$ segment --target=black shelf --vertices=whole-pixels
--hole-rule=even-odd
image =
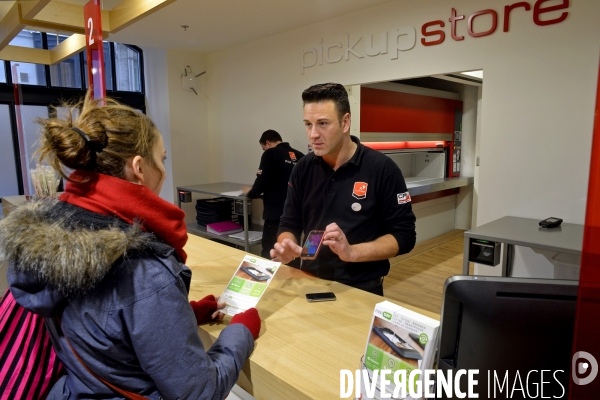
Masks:
[[[251,222],[249,206],[251,199],[243,195],[238,196],[224,195],[223,192],[231,192],[240,190],[245,185],[237,183],[224,182],[218,183],[176,187],[178,191],[186,191],[194,193],[199,193],[209,197],[226,197],[238,200],[242,200],[244,204],[244,215],[237,216],[248,223],[243,222],[244,228],[246,230],[262,231],[262,226]],[[202,237],[220,240],[240,246],[248,253],[250,250],[250,246],[261,243],[258,241],[246,242],[242,240],[231,238],[227,235],[217,235],[207,232],[206,227],[194,221],[186,223],[188,232],[195,234]],[[182,203],[178,202],[180,209]]]

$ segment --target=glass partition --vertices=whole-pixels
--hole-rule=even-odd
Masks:
[[[80,58],[79,53],[57,64],[50,66],[50,85],[58,87],[81,88],[81,77]],[[51,49],[61,43],[68,38],[68,36],[62,35],[47,34],[48,49]]]
[[[17,78],[19,84],[46,86],[46,78],[44,65],[11,61],[11,70],[13,65],[18,64]],[[10,43],[10,45],[32,48],[43,48],[42,36],[41,32],[22,30]],[[13,77],[13,82],[15,81],[15,77]]]

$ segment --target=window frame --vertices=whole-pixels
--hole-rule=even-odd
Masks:
[[[77,101],[86,95],[87,68],[83,61],[83,50],[78,53],[79,66],[81,73],[81,86],[77,88],[70,87],[52,86],[49,65],[43,65],[47,84],[43,85],[19,84],[22,105],[53,106],[59,106],[66,101],[70,102]],[[142,49],[133,45],[123,44],[136,52],[139,57],[140,92],[121,91],[117,90],[117,82],[115,60],[115,43],[106,41],[109,45],[111,58],[109,67],[113,75],[113,90],[106,90],[107,96],[138,110],[146,114],[144,57]],[[24,195],[24,189],[20,155],[16,117],[14,85],[12,79],[11,60],[0,60],[4,65],[6,82],[0,82],[0,104],[9,104],[9,110],[14,149],[17,166],[17,175],[19,195]],[[48,40],[46,32],[41,32],[43,49],[48,49]]]
[[[23,178],[21,168],[21,161],[19,144],[17,127],[16,120],[16,114],[14,100],[13,102],[0,100],[0,104],[4,105],[8,105],[10,123],[13,148],[15,164],[17,175],[17,179],[18,191],[21,196],[24,192]],[[4,83],[0,84],[4,86]]]

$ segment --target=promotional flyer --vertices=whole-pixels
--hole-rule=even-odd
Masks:
[[[223,313],[231,316],[256,306],[272,279],[279,267],[281,263],[264,260],[250,255],[246,255],[239,266],[220,298],[227,303]]]

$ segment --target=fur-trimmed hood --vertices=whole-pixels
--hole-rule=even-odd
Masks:
[[[9,262],[8,278],[15,298],[25,295],[37,297],[21,303],[33,304],[27,308],[43,307],[48,312],[48,307],[53,308],[56,304],[50,304],[72,295],[78,295],[88,291],[104,278],[118,260],[134,250],[141,250],[157,242],[154,235],[142,231],[139,225],[130,225],[118,219],[90,212],[79,207],[56,200],[40,200],[30,202],[14,210],[0,222],[0,258]]]

